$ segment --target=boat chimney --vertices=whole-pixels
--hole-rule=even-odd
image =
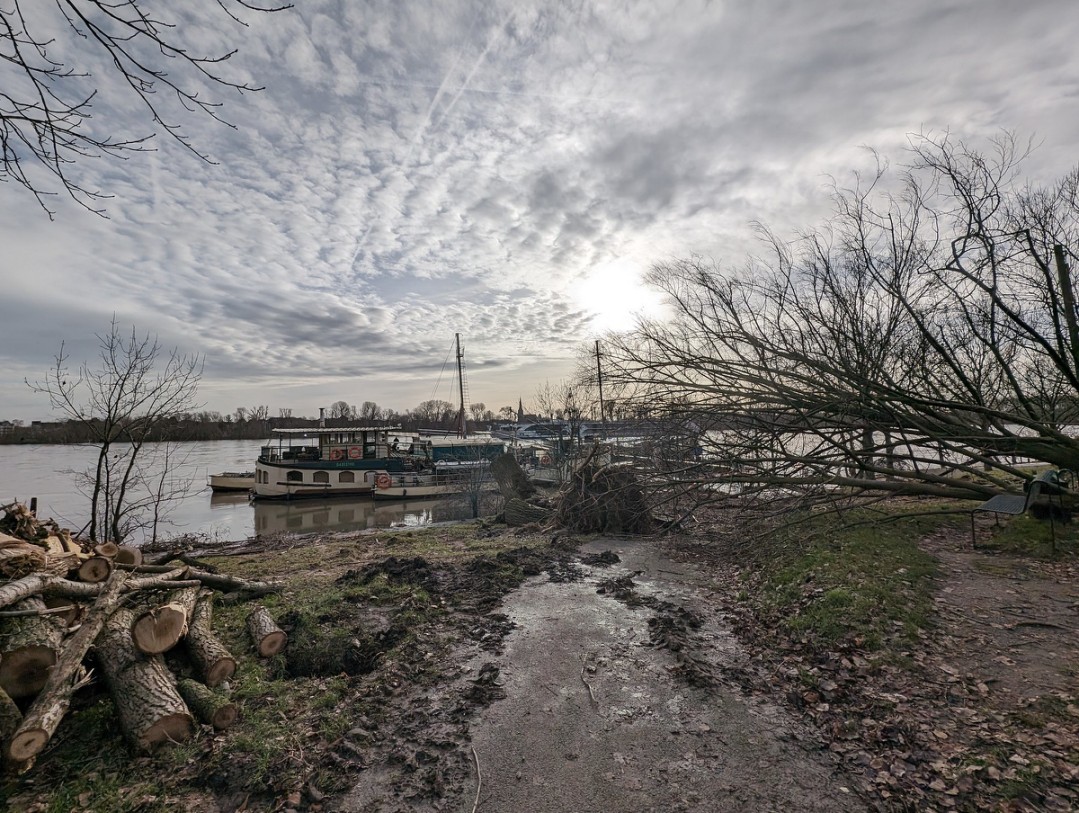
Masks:
[[[319,421],[319,428],[325,428],[325,408],[320,406],[319,410],[320,414]]]

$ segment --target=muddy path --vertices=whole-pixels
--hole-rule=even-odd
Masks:
[[[461,785],[441,809],[541,813],[560,811],[841,811],[865,809],[814,739],[776,707],[742,692],[734,679],[750,665],[715,611],[705,585],[691,565],[670,561],[646,541],[598,540],[580,549],[580,560],[532,578],[504,599],[497,611],[515,625],[497,653],[477,651],[463,665],[459,685],[489,684],[495,695],[489,704],[480,704],[466,725],[468,740],[453,759],[453,779]],[[390,810],[378,801],[388,777],[368,774],[337,810]],[[612,549],[620,561],[608,564],[596,554]]]

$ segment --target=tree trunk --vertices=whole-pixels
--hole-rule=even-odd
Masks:
[[[213,726],[217,730],[223,730],[231,726],[238,719],[238,711],[236,706],[228,697],[216,693],[204,684],[190,679],[183,679],[178,682],[178,689],[180,694],[197,718],[203,722]]]
[[[187,652],[207,686],[214,687],[233,676],[236,669],[236,661],[212,632],[212,608],[213,594],[209,591],[205,591],[200,594],[192,614],[185,642]]]
[[[137,614],[131,630],[132,639],[137,649],[145,654],[160,654],[174,647],[187,632],[191,615],[200,591],[194,586],[170,593],[165,603],[159,603],[159,599],[153,599],[155,606]]]
[[[541,524],[549,520],[553,513],[550,509],[528,503],[519,498],[513,498],[506,501],[504,511],[506,524],[512,527],[518,527],[534,523]]]
[[[184,567],[182,578],[189,580],[197,580],[207,587],[215,589],[223,592],[240,591],[247,593],[252,596],[278,592],[282,589],[279,585],[267,582],[253,581],[237,577],[214,573],[190,567]],[[168,565],[120,565],[125,569],[142,574],[172,572]]]
[[[276,624],[269,612],[265,607],[257,605],[247,617],[247,627],[260,657],[268,657],[277,654],[284,649],[287,641],[287,636]]]
[[[28,597],[40,593],[49,581],[49,577],[41,573],[35,573],[0,585],[0,609]]]
[[[16,699],[33,696],[41,690],[45,683],[50,669],[56,662],[57,654],[64,636],[64,628],[48,615],[29,615],[21,617],[3,619],[0,628],[0,688]],[[47,609],[44,602],[39,596],[24,599],[14,606],[14,610],[43,611]]]
[[[493,460],[490,468],[498,484],[501,495],[507,501],[513,498],[526,500],[536,494],[536,488],[513,456],[509,454],[503,454]]]
[[[80,683],[83,658],[122,597],[121,591],[125,581],[124,575],[118,574],[105,585],[105,589],[88,611],[82,625],[67,641],[41,692],[31,705],[17,731],[7,743],[6,755],[9,760],[23,766],[45,747],[69,707],[71,695]]]
[[[0,689],[0,742],[6,741],[17,729],[23,718],[19,708],[7,693]]]
[[[160,744],[187,740],[193,733],[192,717],[176,688],[174,680],[160,656],[147,656],[137,650],[132,640],[131,630],[135,614],[129,609],[123,608],[114,612],[102,631],[97,644],[97,660],[104,674],[119,715],[121,729],[138,751],[150,751]]]

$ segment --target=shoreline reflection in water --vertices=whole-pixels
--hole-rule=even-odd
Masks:
[[[458,497],[439,500],[378,501],[368,498],[322,500],[312,499],[284,501],[261,500],[249,502],[254,515],[254,532],[256,536],[283,533],[307,533],[325,531],[352,531],[396,527],[415,527],[471,518],[471,509],[468,500]],[[250,501],[247,493],[218,493],[210,496],[211,510],[235,510]]]

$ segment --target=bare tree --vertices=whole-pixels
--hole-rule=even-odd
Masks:
[[[824,227],[790,242],[761,229],[770,256],[734,272],[696,258],[657,266],[650,277],[667,294],[678,316],[670,323],[650,322],[607,343],[611,380],[620,402],[700,429],[699,453],[665,462],[666,479],[699,487],[712,499],[736,492],[760,496],[772,505],[836,503],[841,499],[899,493],[973,498],[1013,489],[1030,474],[1019,464],[1033,460],[1071,468],[1079,467],[1079,443],[1065,432],[1079,406],[1079,330],[1067,246],[1079,243],[1079,171],[1046,188],[1035,189],[1018,182],[1025,149],[1006,133],[983,152],[945,137],[916,139],[910,164],[895,179],[883,163],[874,176],[850,189],[834,189],[835,215]]]
[[[354,410],[345,400],[339,400],[331,404],[329,418],[343,418],[347,419],[353,416]]]
[[[87,527],[91,540],[123,540],[140,527],[155,532],[170,503],[182,496],[189,485],[176,476],[178,461],[168,442],[167,426],[175,416],[199,407],[193,403],[202,372],[202,359],[172,351],[166,354],[154,337],[123,334],[114,320],[108,332],[98,336],[100,349],[98,365],[92,368],[86,361],[75,371],[68,368],[68,355],[63,344],[52,367],[41,382],[27,383],[35,392],[47,394],[53,409],[83,426],[90,433],[98,450],[94,467],[76,474],[88,490],[90,517]]]
[[[161,16],[162,7],[144,0],[59,0],[46,4],[12,0],[0,7],[0,65],[7,65],[0,92],[0,181],[13,180],[32,193],[51,218],[52,214],[44,199],[55,193],[47,184],[47,176],[80,205],[99,213],[93,204],[105,196],[101,192],[83,187],[71,170],[78,160],[103,155],[121,157],[125,152],[147,150],[156,132],[164,132],[202,160],[209,160],[184,134],[180,124],[193,112],[221,121],[220,104],[204,94],[208,86],[241,92],[261,89],[228,76],[222,68],[237,50],[213,54],[195,53],[183,36],[183,28]],[[100,90],[112,87],[126,88],[140,104],[150,122],[147,133],[115,136],[91,121]],[[244,11],[271,12],[288,6],[260,7],[246,0],[207,0],[202,4],[210,14],[220,15],[216,25],[246,25],[238,15]],[[106,75],[94,75],[93,65],[102,65]]]
[[[382,412],[376,403],[371,401],[364,401],[361,405],[360,409],[356,416],[361,421],[365,423],[371,423],[378,420],[381,416]]]
[[[429,399],[419,404],[411,410],[412,418],[420,425],[426,425],[430,427],[450,427],[458,413],[458,408],[450,402],[439,399]]]

